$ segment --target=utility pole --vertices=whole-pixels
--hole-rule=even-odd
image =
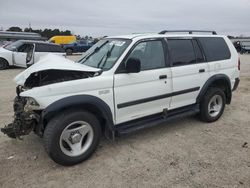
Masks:
[[[31,32],[31,23],[29,21],[29,32]]]

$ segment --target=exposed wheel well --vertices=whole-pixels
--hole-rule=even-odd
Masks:
[[[214,83],[213,81],[209,87],[215,87],[219,88],[225,93],[226,99],[226,103],[229,104],[230,104],[231,100],[231,88],[228,82],[229,81],[227,81],[224,79],[217,79],[219,80],[215,80]]]
[[[200,102],[206,93],[209,88],[211,87],[215,87],[219,88],[225,93],[226,99],[226,104],[230,104],[232,95],[231,86],[231,84],[229,78],[225,75],[215,75],[206,82],[200,92],[197,98],[197,102]]]

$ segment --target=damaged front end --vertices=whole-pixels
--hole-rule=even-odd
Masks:
[[[14,121],[3,128],[0,130],[5,134],[6,134],[11,138],[21,138],[21,136],[29,134],[36,126],[39,122],[40,116],[40,111],[36,109],[38,104],[35,101],[35,100],[29,97],[20,97],[19,95],[20,91],[21,93],[22,87],[18,86],[17,89],[17,97],[15,98],[13,106],[14,110]]]
[[[14,101],[14,121],[1,129],[2,132],[12,138],[20,138],[21,136],[29,134],[32,130],[41,137],[43,134],[39,128],[42,124],[40,119],[44,106],[47,106],[49,104],[38,104],[36,96],[36,88],[43,87],[49,85],[83,79],[99,76],[102,72],[102,70],[77,63],[61,57],[50,54],[43,58],[38,62],[31,66],[27,69],[19,74],[14,78],[15,83],[18,85],[16,90],[17,96]],[[50,95],[51,89],[45,89],[44,95]],[[43,94],[41,91],[39,98]],[[28,91],[29,95],[26,95]]]

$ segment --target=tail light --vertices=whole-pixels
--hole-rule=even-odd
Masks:
[[[240,58],[238,58],[238,70],[240,70]]]

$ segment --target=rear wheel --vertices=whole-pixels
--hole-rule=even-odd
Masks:
[[[200,116],[201,120],[205,121],[206,122],[213,122],[219,119],[223,112],[225,107],[225,101],[226,101],[225,97],[225,93],[220,89],[215,87],[210,87],[212,88],[209,88],[204,97],[201,103]]]
[[[1,58],[0,61],[0,70],[3,70],[8,68],[9,66],[8,62],[7,61],[7,60]]]
[[[84,111],[67,111],[51,120],[48,124],[45,130],[44,135],[44,145],[47,152],[52,159],[59,164],[64,165],[73,165],[81,162],[87,159],[91,156],[98,146],[101,135],[101,130],[99,122],[96,117],[92,114],[88,112]]]

